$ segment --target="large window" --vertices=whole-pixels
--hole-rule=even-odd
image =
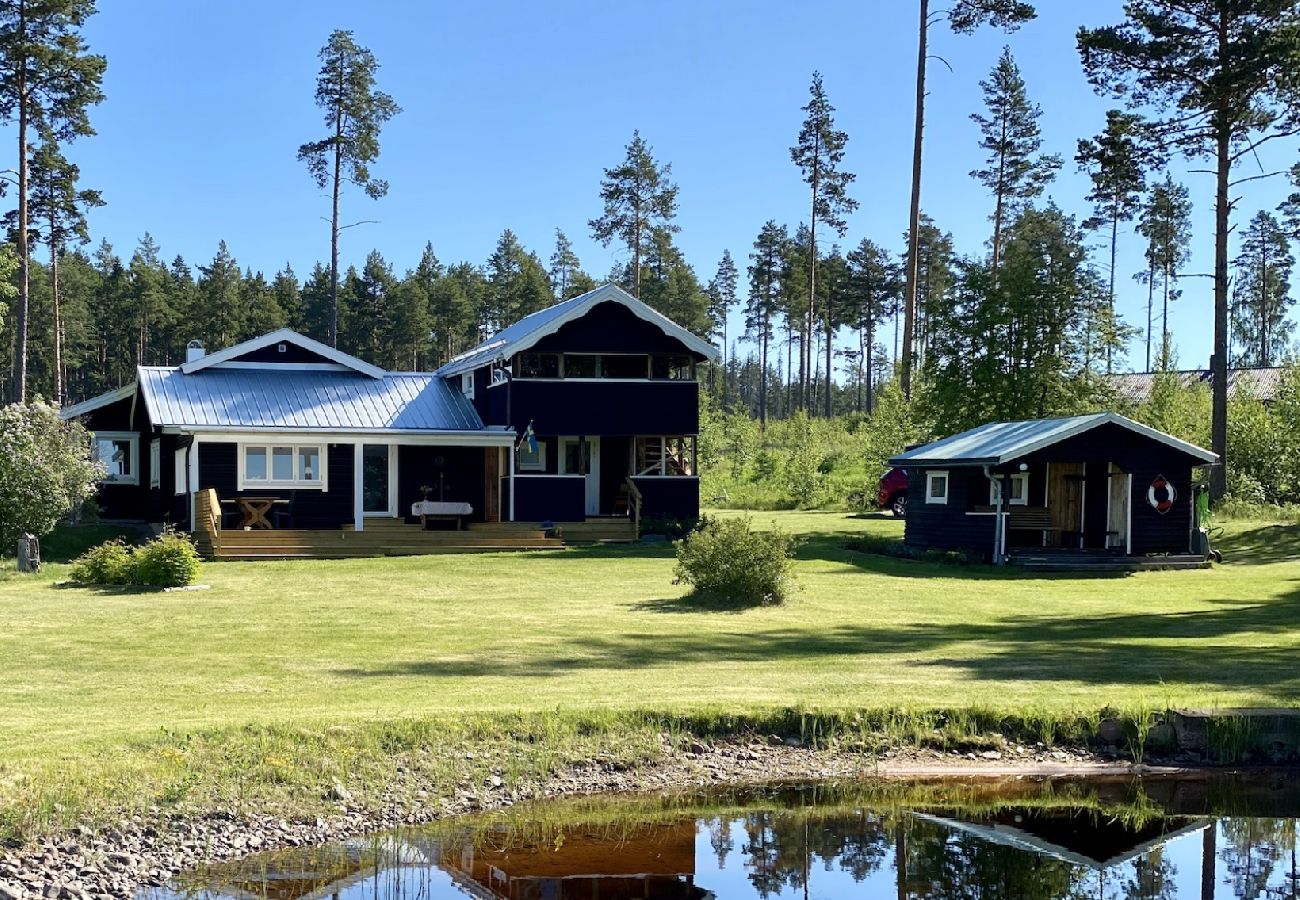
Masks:
[[[601,377],[600,360],[599,355],[585,354],[565,354],[563,358],[563,375],[566,379],[575,378],[593,379]]]
[[[651,377],[656,379],[677,380],[695,380],[693,359],[689,355],[681,354],[659,354],[653,356],[651,360]]]
[[[94,446],[93,451],[96,459],[105,466],[106,473],[102,480],[103,483],[139,485],[139,468],[138,435],[130,432],[97,432],[94,436]]]
[[[516,467],[519,472],[544,472],[546,468],[546,444],[540,439],[535,439],[536,451],[531,450],[528,441],[522,442],[516,453]]]
[[[648,357],[644,355],[605,355],[601,356],[602,377],[609,379],[645,379],[648,375]]]
[[[560,374],[559,367],[559,353],[524,353],[519,356],[518,371],[519,377],[528,378],[558,378]]]
[[[635,439],[635,473],[640,476],[693,476],[697,474],[695,465],[696,445],[694,436],[642,436]]]
[[[247,444],[240,447],[239,489],[286,487],[325,489],[325,448],[321,445]]]
[[[1028,499],[1029,476],[1027,472],[1003,477],[1009,479],[1010,497],[1008,505],[1027,505]],[[989,481],[990,498],[989,502],[990,506],[998,506],[998,501],[1000,482]]]

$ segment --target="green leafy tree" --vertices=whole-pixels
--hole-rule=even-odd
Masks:
[[[874,408],[874,387],[876,376],[874,368],[876,337],[880,325],[898,308],[903,286],[901,268],[895,263],[890,253],[865,237],[856,248],[848,254],[847,261],[849,268],[849,322],[858,333],[859,343],[857,361],[859,390],[865,388],[865,411],[870,414]]]
[[[18,261],[17,303],[14,338],[13,398],[20,403],[26,400],[30,250],[29,231],[33,217],[29,206],[31,186],[30,129],[40,128],[46,143],[61,144],[93,133],[87,110],[102,100],[101,82],[106,65],[104,57],[89,53],[80,31],[95,9],[94,0],[3,0],[0,4],[0,121],[15,124],[17,141],[16,172],[17,203],[16,246]]]
[[[1158,367],[1162,371],[1169,370],[1172,353],[1172,341],[1168,323],[1169,303],[1179,298],[1181,291],[1175,287],[1182,267],[1188,261],[1190,254],[1192,206],[1187,188],[1173,181],[1172,175],[1166,174],[1165,180],[1153,186],[1140,214],[1137,230],[1148,241],[1145,253],[1148,266],[1145,276],[1148,288],[1146,368],[1151,371],[1154,292],[1158,275],[1163,293]]]
[[[1267,211],[1259,211],[1243,234],[1240,252],[1236,259],[1232,311],[1234,366],[1276,366],[1289,347],[1295,326],[1287,317],[1295,302],[1291,296],[1291,278],[1295,264],[1288,237],[1278,220]]]
[[[1181,151],[1187,158],[1212,158],[1216,181],[1215,232],[1212,449],[1223,459],[1228,459],[1227,408],[1229,337],[1229,248],[1234,170],[1239,162],[1253,160],[1261,144],[1300,133],[1300,29],[1293,0],[1127,0],[1124,21],[1117,25],[1079,29],[1078,45],[1087,77],[1098,92],[1124,98],[1131,109],[1149,109],[1160,116],[1154,123],[1155,137],[1163,147]],[[1210,470],[1211,495],[1217,500],[1226,492],[1226,467],[1217,465]]]
[[[905,279],[903,303],[903,331],[901,359],[897,351],[894,356],[900,359],[901,389],[905,398],[910,400],[913,368],[916,364],[915,353],[915,329],[917,324],[919,288],[921,277],[920,237],[922,233],[921,195],[925,109],[927,93],[927,70],[929,58],[929,29],[934,25],[945,21],[956,34],[970,34],[983,25],[992,25],[1010,33],[1037,16],[1034,7],[1020,0],[956,0],[945,9],[931,13],[930,0],[919,0],[919,20],[911,194],[907,252],[905,258]]]
[[[914,338],[911,344],[916,361],[923,363],[928,353],[931,321],[943,315],[947,308],[949,295],[955,279],[954,270],[956,258],[952,235],[939,229],[930,217],[923,214],[920,220],[920,231],[916,255],[917,260]],[[894,357],[899,363],[901,392],[901,357],[896,346]],[[908,391],[903,391],[904,400],[911,398]],[[898,339],[897,320],[894,339]],[[905,338],[903,342],[905,348],[909,343]]]
[[[340,193],[345,180],[373,199],[383,197],[388,191],[388,182],[373,177],[370,168],[380,154],[379,136],[383,125],[401,111],[392,97],[376,88],[375,75],[379,67],[371,51],[356,44],[352,31],[335,30],[320,52],[321,68],[318,75],[315,102],[325,113],[326,137],[300,145],[297,158],[305,163],[318,188],[331,187],[330,312],[328,343],[337,346],[339,318],[338,284],[339,280],[338,248],[340,231],[351,226],[340,226]]]
[[[1139,116],[1117,110],[1107,112],[1106,129],[1094,139],[1079,140],[1076,160],[1080,169],[1090,176],[1092,188],[1086,198],[1094,204],[1092,216],[1083,223],[1088,230],[1109,229],[1109,269],[1108,300],[1111,318],[1115,316],[1115,294],[1120,223],[1131,221],[1139,210],[1145,185],[1145,171],[1150,162],[1137,138],[1143,123]],[[1113,372],[1113,356],[1108,353],[1106,359],[1107,373]]]
[[[790,148],[791,159],[801,172],[811,194],[809,229],[806,306],[801,355],[801,394],[804,407],[809,409],[812,386],[812,367],[811,342],[816,320],[817,223],[821,222],[842,237],[846,230],[845,216],[857,209],[859,203],[848,195],[848,187],[856,177],[841,168],[848,139],[847,133],[836,129],[833,116],[834,108],[829,101],[820,72],[813,71],[809,103],[802,108],[805,118],[794,146]],[[830,390],[826,394],[825,416],[831,416]]]
[[[0,408],[0,545],[11,549],[22,534],[46,535],[67,515],[76,513],[94,493],[104,468],[90,458],[90,434],[77,422],[60,420],[57,408],[41,403],[13,404]]]
[[[757,343],[759,352],[758,415],[761,428],[765,428],[768,416],[768,392],[769,346],[775,336],[773,323],[780,308],[780,291],[789,236],[785,227],[777,225],[774,220],[765,223],[755,241],[750,256],[751,263],[748,268],[749,290],[745,314],[746,338]]]
[[[633,296],[641,298],[642,258],[655,232],[675,233],[680,229],[672,221],[676,215],[678,186],[671,181],[671,163],[661,165],[654,159],[651,148],[635,130],[623,162],[617,166],[605,170],[601,186],[601,198],[604,205],[603,215],[588,222],[594,238],[606,247],[616,239],[624,244],[632,255],[630,285]]]
[[[1041,153],[1042,141],[1039,123],[1042,113],[1041,108],[1028,99],[1024,81],[1009,48],[1005,48],[988,79],[980,82],[987,114],[974,114],[970,117],[981,129],[980,147],[987,152],[984,166],[970,173],[993,194],[994,202],[990,273],[995,283],[1001,266],[1004,231],[1029,201],[1041,195],[1062,164],[1059,156]]]

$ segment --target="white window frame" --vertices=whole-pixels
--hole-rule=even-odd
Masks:
[[[263,441],[239,442],[237,451],[238,473],[238,490],[249,490],[287,488],[328,491],[327,478],[328,473],[327,454],[328,448],[325,443],[307,442]],[[293,451],[294,478],[286,480],[272,478],[273,451],[277,449],[289,449]],[[248,449],[266,449],[268,478],[264,479],[249,479],[246,475],[246,458]],[[297,477],[299,453],[303,449],[314,449],[318,452],[319,467],[318,478],[310,480],[301,479]]]
[[[926,470],[926,477],[925,500],[926,504],[941,505],[946,505],[951,492],[951,479],[948,470]],[[942,497],[937,497],[934,492],[934,481],[942,476],[945,487]]]
[[[188,460],[187,449],[179,446],[174,453],[174,496],[181,496],[188,493]]]
[[[161,464],[161,443],[159,439],[155,439],[150,441],[150,477],[149,484],[151,488],[160,488],[161,482],[160,472]]]
[[[461,378],[461,392],[466,399],[473,400],[475,393],[475,373],[471,371],[462,373]]]
[[[139,435],[135,432],[105,431],[93,432],[96,456],[98,452],[98,442],[102,440],[107,441],[129,441],[129,466],[130,474],[122,476],[108,475],[100,480],[100,484],[129,485],[136,485],[140,484],[139,473],[140,456],[139,451]]]
[[[538,450],[536,461],[525,461],[525,449],[518,449],[515,455],[517,471],[522,472],[546,472],[546,443],[540,439],[535,438]]]
[[[1006,504],[1010,506],[1028,506],[1029,473],[1024,473],[1014,473],[1008,476],[1001,476],[1010,480],[1012,488],[1010,498]],[[989,482],[989,506],[998,506],[998,493],[1001,483],[1001,479]],[[1021,495],[1018,499],[1014,496],[1016,483],[1021,486]]]

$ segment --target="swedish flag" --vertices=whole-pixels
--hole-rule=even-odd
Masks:
[[[521,450],[526,444],[530,453],[535,454],[539,451],[533,427],[533,422],[530,420],[520,441],[516,451]]]

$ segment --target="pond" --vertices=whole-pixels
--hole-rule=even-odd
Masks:
[[[719,792],[549,802],[316,848],[258,855],[191,874],[171,887],[140,894],[149,900],[205,897],[358,900],[362,898],[507,898],[513,900],[622,900],[626,898],[980,898],[1260,898],[1266,900],[1300,897],[1296,824],[1300,814],[1300,774],[1210,775],[1188,777],[883,781],[779,786]]]

